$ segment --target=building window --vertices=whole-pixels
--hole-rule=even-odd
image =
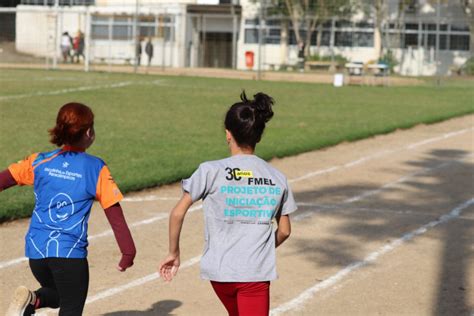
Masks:
[[[418,47],[418,34],[416,33],[408,33],[410,34],[405,34],[404,39],[404,48],[414,47]]]
[[[450,38],[450,50],[456,50],[469,51],[469,36],[467,35],[451,35]]]
[[[120,41],[129,41],[133,40],[134,32],[134,18],[131,16],[105,16],[97,15],[92,17],[91,38],[97,40],[109,39]],[[157,16],[140,16],[138,23],[138,35],[143,38],[148,37],[154,37],[163,38],[167,41],[174,41],[174,22],[173,18],[168,16],[159,15]]]
[[[264,43],[269,44],[280,44],[281,40],[281,19],[269,19],[264,21],[263,20],[262,30]],[[255,44],[259,42],[259,31],[260,23],[258,19],[247,19],[245,21],[244,42],[247,44]]]
[[[260,41],[258,40],[259,30],[257,29],[254,28],[250,29],[245,29],[245,39],[244,39],[246,44],[256,44]]]
[[[335,35],[335,46],[340,47],[352,47],[352,42],[353,44],[352,37],[353,32],[336,32]]]
[[[363,32],[355,32],[353,38],[353,46],[358,47],[373,47],[374,45],[374,38],[373,33]]]
[[[91,37],[95,39],[108,39],[109,37],[109,28],[108,26],[98,25],[92,25],[91,32]]]

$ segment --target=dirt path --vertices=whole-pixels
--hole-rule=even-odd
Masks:
[[[257,79],[257,71],[250,71],[216,68],[167,68],[163,69],[160,67],[139,67],[138,74],[149,74],[169,76],[181,76],[202,77],[219,78],[240,79],[253,80]],[[309,72],[305,73],[294,72],[264,71],[261,76],[261,80],[274,81],[300,82],[332,84],[333,82],[334,74]],[[357,84],[372,85],[406,86],[421,85],[426,81],[417,78],[393,76],[386,78],[368,76],[359,79]],[[134,73],[134,67],[125,65],[91,65],[90,71],[112,72],[123,73]],[[33,63],[10,63],[2,62],[0,58],[0,68],[27,69],[48,69],[48,65]],[[78,64],[59,64],[57,69],[64,70],[73,70],[80,71],[84,70],[84,65]],[[345,75],[345,84],[349,84],[349,78]]]
[[[273,315],[471,315],[474,310],[474,116],[470,115],[429,126],[422,126],[353,143],[346,143],[331,148],[282,159],[275,159],[271,163],[286,174],[295,193],[299,209],[292,218],[293,233],[288,242],[278,249],[278,270],[281,277],[271,286],[271,306]],[[91,280],[86,315],[226,315],[208,283],[199,279],[199,258],[203,244],[202,210],[197,204],[187,216],[182,237],[182,265],[178,278],[169,284],[163,283],[155,272],[157,264],[167,251],[167,214],[180,194],[180,188],[177,184],[128,195],[123,205],[137,243],[139,253],[134,267],[122,275],[114,269],[119,256],[117,248],[101,210],[95,206],[89,223]],[[22,260],[23,238],[29,221],[23,220],[0,226],[0,275],[1,281],[0,310],[5,310],[9,301],[10,291],[20,284],[36,287],[26,262]]]

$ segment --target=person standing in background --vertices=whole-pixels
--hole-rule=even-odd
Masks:
[[[73,41],[74,57],[76,63],[79,63],[80,58],[82,55],[83,60],[85,59],[84,54],[84,49],[85,43],[84,38],[84,34],[79,30],[77,33],[77,34]]]
[[[136,46],[136,65],[139,66],[140,66],[141,62],[142,47],[141,38],[138,38]]]
[[[145,47],[145,51],[148,57],[148,66],[152,65],[151,64],[151,61],[153,57],[153,50],[154,48],[152,43],[152,39],[150,36],[147,42]]]
[[[64,63],[68,63],[67,62],[70,56],[72,61],[72,57],[70,55],[71,50],[72,46],[72,39],[67,31],[62,34],[60,44],[61,51]]]

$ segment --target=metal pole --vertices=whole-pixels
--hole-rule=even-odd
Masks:
[[[87,4],[86,8],[85,31],[84,37],[85,35],[85,50],[84,71],[87,72],[90,70],[90,54],[91,48],[90,50],[91,39],[90,41],[91,35],[91,18],[89,6]]]
[[[55,25],[54,40],[54,45],[53,64],[53,69],[57,69],[58,59],[57,61],[58,44],[59,20],[59,0],[55,0],[55,5],[54,5],[56,21]]]
[[[232,43],[232,68],[235,69],[237,68],[237,17],[235,13],[235,9],[233,5],[232,4],[231,8],[233,20],[233,24]]]
[[[262,48],[263,28],[263,4],[264,0],[260,0],[259,15],[259,30],[258,35],[259,33],[258,46],[258,54],[257,73],[257,80],[261,80],[261,74],[262,68],[261,70],[262,62]]]
[[[440,67],[439,52],[440,42],[440,33],[439,35],[440,29],[440,19],[441,13],[440,15],[441,5],[440,0],[437,1],[437,6],[436,10],[437,10],[436,26],[435,53],[436,70],[437,80],[437,84],[439,87],[441,79],[440,75],[441,75],[439,67]]]
[[[163,24],[162,27],[163,31],[162,36],[163,34],[162,41],[162,61],[161,70],[163,71],[165,70],[166,56],[166,35],[164,31],[165,30],[164,25],[165,18],[163,18],[162,23]]]
[[[108,26],[109,24],[108,31],[108,42],[109,40],[108,47],[108,59],[107,57],[108,72],[112,71],[111,70],[111,60],[112,38],[113,22],[113,18],[109,16],[108,21]]]
[[[133,29],[134,39],[133,44],[134,42],[134,54],[135,58],[134,67],[134,73],[136,73],[138,69],[138,55],[137,48],[140,42],[139,43],[138,33],[139,35],[138,28],[138,24],[139,4],[139,0],[135,0],[135,5],[134,24]]]

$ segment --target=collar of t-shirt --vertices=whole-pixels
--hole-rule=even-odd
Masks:
[[[83,152],[86,150],[83,148],[67,145],[66,144],[63,148],[64,151],[70,151],[79,152]]]

